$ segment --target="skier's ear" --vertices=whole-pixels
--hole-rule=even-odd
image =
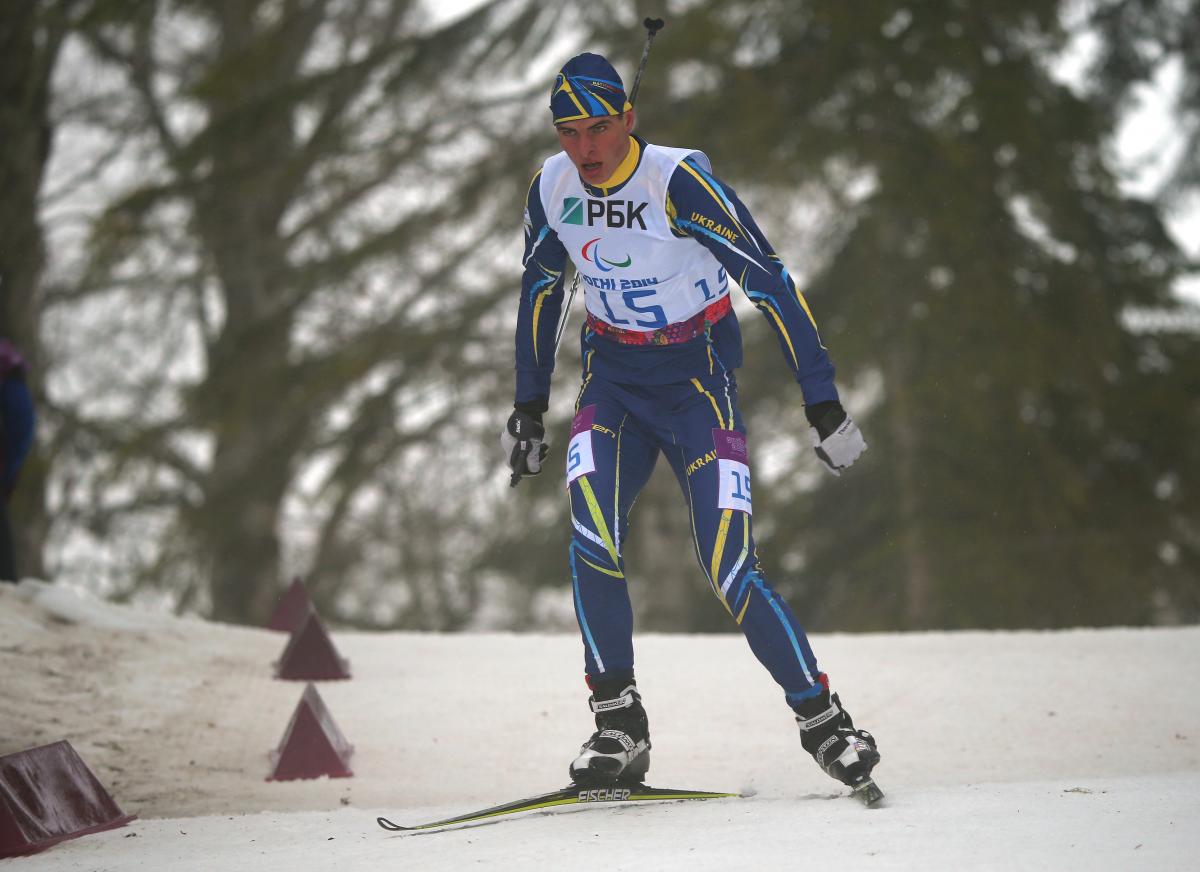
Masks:
[[[636,127],[637,119],[636,112],[631,106],[624,114],[624,125],[627,134],[632,134]]]

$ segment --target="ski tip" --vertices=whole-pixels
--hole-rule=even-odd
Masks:
[[[875,808],[880,806],[885,796],[882,791],[873,780],[868,778],[854,788],[852,795],[859,800],[868,808]]]
[[[395,832],[408,830],[410,828],[399,825],[384,817],[377,817],[377,824],[385,830]]]

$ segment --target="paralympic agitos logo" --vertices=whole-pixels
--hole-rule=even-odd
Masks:
[[[618,262],[601,257],[599,248],[600,236],[585,243],[581,252],[584,260],[594,264],[601,272],[608,272],[615,268],[622,268],[629,267],[632,262],[631,256],[626,253],[624,261]]]
[[[646,225],[642,214],[648,204],[644,202],[637,203],[619,199],[594,200],[568,196],[564,200],[560,220],[563,225],[592,226],[600,225],[618,229],[632,229],[636,227],[646,230]],[[632,264],[632,257],[626,252],[623,260],[614,260],[600,256],[601,236],[590,240],[583,245],[581,253],[584,260],[595,265],[601,272],[609,272],[616,268],[626,268]]]

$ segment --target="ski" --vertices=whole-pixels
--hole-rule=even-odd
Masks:
[[[455,825],[475,823],[537,810],[555,809],[570,805],[701,800],[740,797],[738,793],[719,792],[650,787],[642,784],[618,782],[605,787],[588,787],[573,785],[557,790],[441,820],[408,826],[400,825],[384,817],[376,818],[379,826],[391,832],[409,832],[434,830]]]

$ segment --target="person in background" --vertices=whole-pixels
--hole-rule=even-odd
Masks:
[[[584,667],[597,728],[568,768],[578,785],[643,781],[650,762],[648,718],[634,678],[633,620],[622,547],[629,530],[629,512],[660,454],[670,463],[684,494],[702,573],[759,660],[777,682],[799,726],[803,747],[825,772],[864,795],[880,757],[872,734],[855,727],[814,656],[805,631],[788,605],[769,583],[752,538],[750,462],[734,372],[742,361],[741,333],[728,296],[735,282],[766,317],[803,396],[816,455],[835,475],[854,464],[867,444],[840,402],[832,365],[806,301],[734,189],[714,176],[707,156],[697,150],[656,146],[634,135],[635,116],[618,73],[604,57],[586,52],[566,62],[551,92],[551,116],[562,151],[546,160],[529,187],[525,215],[524,274],[517,317],[515,405],[501,439],[514,484],[541,471],[546,454],[542,416],[548,407],[557,327],[568,257],[581,277],[587,317],[581,333],[583,372],[566,460],[573,531],[568,557],[585,657]]]
[[[26,364],[12,342],[5,338],[0,338],[0,581],[14,582],[18,579],[8,507],[16,485],[19,472],[33,442],[36,419],[31,395],[26,382]]]

